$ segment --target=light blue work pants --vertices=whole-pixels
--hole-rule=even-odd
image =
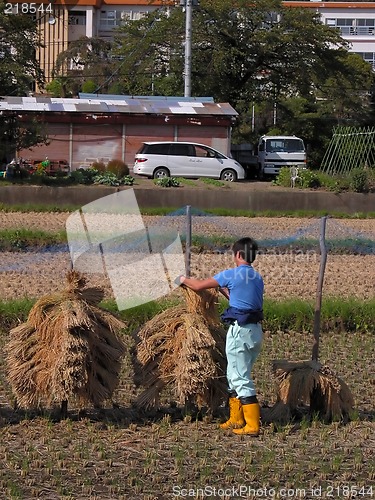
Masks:
[[[251,371],[256,360],[260,352],[263,338],[261,323],[239,326],[237,321],[229,327],[226,338],[227,374],[227,378],[229,390],[237,392],[237,398],[244,398],[257,395],[254,383],[251,378]]]

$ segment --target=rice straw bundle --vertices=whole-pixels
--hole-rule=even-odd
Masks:
[[[274,360],[273,365],[273,372],[278,383],[277,400],[268,417],[269,421],[289,421],[299,404],[310,404],[310,413],[316,413],[325,420],[338,420],[348,417],[355,404],[350,390],[344,381],[337,377],[330,368],[322,366],[319,361],[320,327],[320,322],[322,298],[322,293],[327,256],[327,249],[325,239],[326,224],[327,216],[321,218],[321,226],[319,239],[321,255],[316,295],[313,330],[314,341],[312,351],[312,359],[308,361],[302,361],[292,362],[284,360]]]
[[[28,408],[37,408],[44,404],[50,405],[54,401],[67,402],[70,397],[76,397],[82,402],[87,402],[99,407],[103,401],[111,397],[118,383],[122,357],[125,352],[125,346],[116,333],[124,327],[124,323],[109,312],[98,306],[103,297],[103,291],[98,288],[85,288],[86,281],[82,274],[72,271],[67,274],[67,286],[63,291],[43,297],[36,302],[29,314],[27,321],[10,331],[10,340],[6,347],[8,378],[19,405]]]
[[[195,292],[183,286],[183,292],[185,296],[185,304],[176,306],[157,315],[144,325],[138,333],[138,342],[135,351],[134,361],[135,383],[146,388],[135,401],[138,406],[148,408],[158,405],[160,391],[168,385],[176,399],[180,404],[195,403],[200,407],[205,406],[213,412],[226,398],[226,385],[225,332],[220,323],[217,308],[217,295],[215,291],[204,290],[200,292]]]
[[[278,387],[276,403],[271,410],[267,418],[271,421],[288,422],[300,405],[309,405],[311,413],[318,413],[325,421],[338,420],[348,417],[354,405],[353,397],[348,387],[344,381],[335,375],[329,367],[322,366],[319,362],[312,360],[292,362],[285,360],[274,360],[273,365],[273,370]]]

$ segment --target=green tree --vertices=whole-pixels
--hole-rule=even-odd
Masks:
[[[316,14],[307,9],[285,8],[279,0],[256,0],[250,4],[247,0],[239,0],[234,3],[230,0],[201,0],[200,7],[193,10],[192,77],[192,95],[212,95],[218,100],[225,100],[234,105],[243,102],[251,102],[252,98],[279,95],[284,92],[305,91],[311,88],[312,75],[316,73],[323,67],[330,72],[339,54],[346,52],[346,44],[336,31],[322,24]],[[116,39],[117,53],[123,57],[120,74],[131,80],[130,85],[150,91],[152,80],[155,87],[165,89],[168,94],[183,94],[183,82],[185,19],[181,9],[175,8],[170,15],[160,9],[137,22],[127,21],[119,29]]]
[[[0,162],[4,162],[8,161],[15,156],[15,152],[24,149],[30,148],[40,143],[49,143],[44,124],[35,119],[24,124],[18,116],[18,113],[10,112],[4,112],[2,118],[0,121]]]
[[[184,56],[183,39],[185,32],[183,11],[179,8],[172,9],[170,17],[162,7],[138,21],[125,21],[115,35],[113,53],[120,60],[117,71],[113,76],[113,80],[121,83],[125,93],[132,95],[165,95],[174,96],[183,94],[184,85],[182,76],[184,63]]]
[[[31,16],[16,14],[7,14],[10,5],[2,2],[0,6],[0,61],[1,65],[0,78],[0,96],[24,96],[34,89],[35,83],[41,88],[45,79],[36,59],[36,51],[39,45],[36,22]],[[46,139],[41,124],[36,122],[30,123],[25,127],[17,113],[4,111],[0,123],[0,161],[7,161],[13,156],[16,150],[30,147]]]
[[[84,81],[82,85],[82,92],[87,93],[93,93],[97,89],[98,85],[96,82],[91,79],[87,79],[89,80]]]
[[[369,118],[371,111],[371,96],[370,92],[374,81],[374,74],[371,65],[363,60],[358,54],[348,53],[344,53],[340,58],[339,62],[341,66],[337,72],[329,75],[326,79],[321,78],[319,83],[316,79],[317,95],[326,112],[332,114],[336,121],[335,125],[359,125],[365,123]]]
[[[322,75],[313,75],[315,88],[315,92],[308,93],[304,96],[290,97],[286,96],[278,101],[277,108],[277,126],[267,130],[270,133],[281,134],[294,134],[302,136],[309,145],[309,166],[318,167],[331,138],[333,127],[339,125],[362,126],[371,123],[372,103],[370,90],[374,82],[374,76],[371,65],[367,63],[357,54],[345,53],[340,56],[341,66],[337,73],[326,78]]]
[[[36,51],[41,42],[38,41],[36,21],[30,16],[18,14],[6,14],[6,4],[2,2],[0,5],[0,61],[1,65],[0,80],[0,95],[7,96],[22,96],[33,90],[35,82],[40,86],[43,86],[44,78],[43,74],[36,59]]]
[[[240,114],[233,136],[236,142],[249,142],[272,127],[275,120],[280,131],[286,133],[290,130],[308,140],[315,140],[319,133],[319,122],[323,124],[324,133],[329,135],[333,125],[343,121],[357,120],[367,116],[370,108],[368,96],[372,80],[371,67],[358,56],[348,52],[348,46],[338,31],[321,23],[320,16],[312,10],[286,7],[278,0],[256,0],[250,3],[246,0],[201,0],[199,8],[193,9],[192,74],[192,95],[213,97],[217,101],[230,102]],[[113,52],[122,59],[116,72],[116,80],[130,94],[184,95],[184,65],[185,16],[181,9],[177,8],[170,13],[161,9],[138,21],[126,21],[117,31]],[[252,112],[253,106],[258,119],[253,133]]]
[[[64,80],[62,97],[76,95],[85,87],[90,89],[93,92],[100,91],[105,94],[108,90],[107,80],[111,82],[111,75],[114,70],[116,61],[113,58],[111,52],[112,43],[99,38],[82,37],[77,40],[70,43],[68,49],[58,55],[54,70],[54,76],[59,80]],[[75,69],[67,69],[73,66]]]
[[[53,79],[52,81],[47,84],[46,85],[46,91],[53,97],[58,98],[62,97],[63,91],[63,84],[61,80],[62,79]]]

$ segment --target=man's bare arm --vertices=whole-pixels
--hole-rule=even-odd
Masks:
[[[202,279],[190,278],[181,275],[180,280],[181,284],[182,284],[190,288],[195,291],[198,291],[211,288],[219,288],[219,285],[217,281],[213,278]]]

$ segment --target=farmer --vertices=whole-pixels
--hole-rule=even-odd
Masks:
[[[260,352],[263,335],[261,324],[263,317],[263,296],[264,286],[262,277],[251,265],[255,259],[258,248],[257,244],[252,238],[246,237],[235,242],[232,248],[236,267],[224,270],[210,278],[204,279],[198,279],[180,276],[179,280],[181,284],[197,291],[210,288],[221,288],[224,293],[229,300],[229,306],[222,315],[222,320],[230,324],[226,338],[227,378],[229,389],[229,403],[230,415],[228,421],[219,426],[223,429],[233,429],[234,434],[258,436],[260,427],[260,407],[257,400],[255,387],[251,377],[251,370]]]

